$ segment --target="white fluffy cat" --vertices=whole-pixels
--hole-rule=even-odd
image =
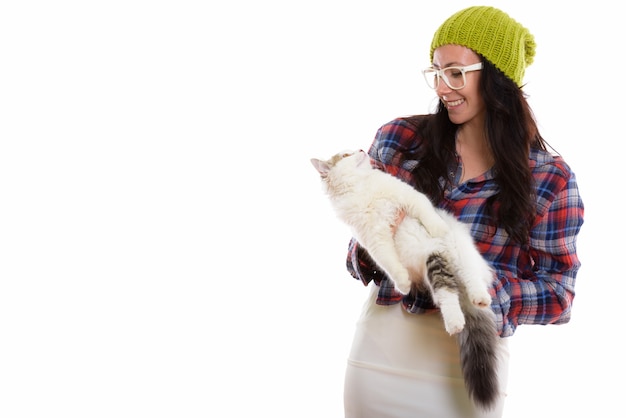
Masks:
[[[444,210],[435,207],[426,196],[398,178],[371,166],[369,156],[363,151],[338,153],[328,160],[310,159],[319,173],[326,192],[339,219],[351,227],[355,238],[393,282],[400,293],[407,294],[413,289],[430,292],[433,301],[440,309],[446,332],[458,335],[461,351],[461,362],[468,391],[478,404],[487,408],[495,401],[497,395],[496,356],[497,333],[493,313],[490,309],[491,299],[488,289],[494,279],[493,271],[478,251],[466,225]]]

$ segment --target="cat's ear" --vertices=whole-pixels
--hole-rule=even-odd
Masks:
[[[324,161],[315,158],[311,158],[311,162],[316,169],[322,177],[326,177],[330,169],[330,166]]]

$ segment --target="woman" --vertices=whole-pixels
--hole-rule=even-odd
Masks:
[[[503,413],[508,361],[507,340],[520,324],[562,324],[569,321],[576,275],[580,265],[576,252],[576,239],[582,225],[584,210],[574,174],[562,158],[549,153],[521,87],[525,68],[533,61],[535,50],[534,38],[528,30],[501,10],[480,5],[459,11],[444,22],[433,36],[430,53],[432,67],[424,71],[427,81],[440,99],[436,113],[395,119],[381,127],[369,151],[370,156],[379,168],[395,175],[428,195],[437,206],[447,209],[469,225],[478,248],[495,270],[491,294],[500,337],[499,378],[502,391],[496,406],[487,412],[477,408],[468,397],[461,375],[457,340],[445,332],[441,318],[426,295],[397,293],[392,283],[373,263],[365,250],[353,239],[350,244],[346,266],[353,277],[370,286],[371,292],[358,322],[346,371],[344,401],[346,417],[413,417],[442,418],[501,417]]]

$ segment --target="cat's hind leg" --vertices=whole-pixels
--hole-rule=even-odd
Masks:
[[[457,243],[456,249],[459,253],[457,256],[458,274],[465,285],[469,297],[471,301],[475,306],[483,308],[491,305],[492,298],[488,290],[495,278],[493,270],[474,245],[473,239],[468,235],[462,235],[456,237]]]
[[[462,331],[465,325],[465,318],[461,306],[459,298],[459,285],[462,285],[448,261],[440,253],[432,253],[428,258],[426,263],[428,280],[432,291],[433,300],[440,310],[444,323],[446,331],[451,335],[456,334]]]
[[[484,260],[477,260],[477,262],[470,268],[463,266],[458,273],[467,290],[467,294],[472,304],[478,307],[483,308],[490,306],[492,301],[492,298],[488,290],[494,278],[493,271]],[[481,257],[479,253],[474,257]]]
[[[461,308],[459,298],[459,294],[448,289],[442,288],[435,291],[434,300],[435,298],[441,313],[446,331],[451,335],[457,334],[462,331],[465,325],[465,317]]]

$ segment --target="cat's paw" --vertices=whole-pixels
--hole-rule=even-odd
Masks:
[[[469,295],[472,303],[476,306],[482,308],[489,307],[492,302],[492,298],[487,289],[472,289]]]
[[[463,316],[459,317],[453,317],[455,318],[444,317],[444,325],[446,330],[450,335],[454,335],[460,333],[463,329],[465,325],[465,320]]]
[[[394,282],[396,290],[404,295],[408,294],[410,292],[411,288],[411,283],[409,280],[408,282],[402,283]]]
[[[465,317],[457,300],[452,300],[444,299],[439,305],[440,310],[444,323],[445,328],[447,332],[452,335],[456,334],[462,331],[465,325]]]
[[[412,283],[410,280],[410,276],[408,270],[404,269],[400,269],[394,273],[390,275],[397,291],[405,295],[409,293],[411,289]]]

